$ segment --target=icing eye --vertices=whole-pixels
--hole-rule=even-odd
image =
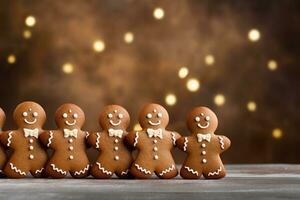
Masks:
[[[36,113],[35,111],[33,114],[34,117],[37,117],[38,115],[37,111]]]
[[[110,112],[108,115],[108,118],[112,118],[113,116]]]
[[[162,113],[158,113],[157,115],[159,119],[160,118],[162,117]]]
[[[67,118],[68,116],[68,114],[67,113],[63,113],[62,117],[63,115],[63,118]]]
[[[146,116],[146,118],[150,119],[151,117],[152,119],[152,114],[150,113],[149,112]]]
[[[22,114],[24,117],[28,116],[28,113],[27,112],[23,112]]]
[[[119,114],[118,117],[120,119],[124,118],[123,117],[123,114]]]
[[[74,113],[73,116],[74,119],[78,118],[78,114],[76,113]]]
[[[200,117],[196,116],[195,119],[196,122],[200,122]]]
[[[205,118],[206,121],[209,121],[210,119],[209,115],[208,117],[207,115]]]

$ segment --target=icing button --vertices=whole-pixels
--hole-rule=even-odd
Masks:
[[[119,160],[119,156],[115,156],[114,158],[115,160]]]
[[[119,142],[118,139],[114,139],[116,140],[113,142],[118,143]]]
[[[33,150],[34,148],[34,147],[30,145],[29,148],[29,150]]]
[[[158,149],[159,148],[155,147],[154,146],[153,151],[158,151]]]
[[[29,157],[29,159],[32,159],[30,160],[34,159],[34,155],[30,154]]]
[[[71,138],[67,141],[70,143],[74,142],[73,141],[73,139]]]
[[[204,148],[206,147],[206,144],[203,143],[202,145],[201,143],[201,147]]]
[[[69,157],[70,160],[73,160],[74,158],[71,154]]]
[[[158,155],[154,155],[154,159],[157,160],[159,158]]]
[[[153,142],[153,143],[157,143],[157,142],[156,138]]]
[[[201,153],[202,155],[206,155],[206,151],[202,151]]]
[[[203,164],[207,163],[207,160],[206,159],[202,159],[202,163],[205,163]]]
[[[118,151],[119,148],[116,146],[114,148],[115,151]]]
[[[73,146],[69,146],[69,150],[72,151],[74,149]]]
[[[29,139],[29,143],[33,143],[33,139]]]

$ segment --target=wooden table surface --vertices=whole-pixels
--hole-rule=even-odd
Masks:
[[[57,180],[51,179],[35,179],[31,178],[21,179],[0,179],[0,200],[24,200],[28,199],[33,200],[47,199],[51,200],[70,199],[84,199],[88,200],[99,199],[110,199],[114,200],[123,199],[179,199],[183,200],[192,199],[240,199],[244,200],[249,199],[300,199],[300,165],[226,165],[228,173],[225,179],[217,180],[184,180],[179,177],[171,180],[161,180],[157,179],[143,180],[122,180],[118,179],[98,180],[90,178],[84,179],[72,179],[70,178]]]

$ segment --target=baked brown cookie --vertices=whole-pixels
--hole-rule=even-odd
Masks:
[[[4,167],[6,162],[6,158],[7,158],[5,150],[1,144],[0,146],[0,177],[4,177],[5,176],[2,170],[3,170]],[[6,118],[4,111],[0,108],[0,134],[2,133],[2,129]]]
[[[191,136],[187,137],[182,137],[176,141],[177,146],[184,151],[187,152],[187,157],[183,164],[181,169],[180,174],[183,178],[190,179],[196,179],[200,178],[202,174],[207,179],[216,179],[224,177],[226,174],[224,166],[219,155],[230,147],[230,141],[227,137],[213,134],[217,128],[218,122],[217,117],[213,111],[206,107],[196,107],[188,114],[187,121],[187,125],[192,134]]]
[[[88,132],[82,131],[81,129],[85,121],[85,117],[84,113],[81,108],[76,105],[72,104],[64,104],[58,108],[55,114],[55,121],[59,129],[50,131],[44,132],[40,135],[40,141],[48,148],[53,149],[53,155],[49,160],[46,166],[46,171],[51,177],[56,178],[62,178],[66,176],[69,171],[72,177],[76,178],[82,178],[88,176],[89,168],[89,161],[86,152],[87,147],[86,143],[86,139],[88,136]]]
[[[44,171],[44,166],[47,160],[47,154],[44,148],[40,144],[38,140],[39,134],[43,131],[42,127],[46,120],[46,114],[43,108],[38,104],[34,102],[27,101],[22,103],[17,106],[13,114],[14,121],[18,127],[18,130],[6,131],[2,133],[0,138],[2,144],[6,147],[10,148],[13,152],[9,158],[7,163],[4,168],[4,172],[8,177],[15,178],[20,178],[25,177],[29,172],[35,177],[41,177],[45,176]]]
[[[131,168],[130,171],[134,177],[139,178],[150,178],[154,172],[160,178],[164,178],[168,179],[177,176],[178,172],[173,158],[171,152],[171,150],[175,145],[176,140],[181,137],[178,133],[171,131],[165,129],[168,124],[169,120],[169,116],[167,110],[160,105],[156,104],[146,104],[141,111],[139,117],[139,122],[142,128],[142,131],[136,131],[130,132],[127,136],[128,143],[138,150],[138,155]]]
[[[89,134],[91,135],[88,138],[88,143],[95,148],[100,152],[96,162],[92,165],[91,170],[91,174],[96,178],[109,178],[115,173],[118,177],[123,178],[130,178],[129,169],[132,163],[132,158],[131,151],[128,147],[124,141],[126,135],[128,134],[126,130],[128,128],[130,121],[130,117],[126,109],[120,106],[116,105],[110,105],[106,106],[100,114],[99,121],[101,128],[102,126],[103,131]]]

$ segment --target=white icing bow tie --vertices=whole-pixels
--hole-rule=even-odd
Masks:
[[[147,131],[147,133],[150,138],[153,137],[159,137],[161,140],[163,138],[162,131],[162,129],[158,129],[154,130],[155,129],[148,128]]]
[[[26,137],[30,137],[28,136],[38,138],[39,130],[38,128],[33,129],[29,129],[25,128],[23,130],[24,132],[24,136]]]
[[[108,132],[110,137],[117,137],[122,138],[123,132],[123,130],[119,129],[109,129]]]
[[[78,130],[79,129],[68,130],[70,129],[63,129],[64,133],[64,137],[67,138],[68,137],[72,137],[72,136],[76,138],[77,138]]]
[[[201,141],[206,140],[208,142],[212,141],[211,140],[211,134],[209,133],[207,134],[197,134],[198,142],[203,142]]]

